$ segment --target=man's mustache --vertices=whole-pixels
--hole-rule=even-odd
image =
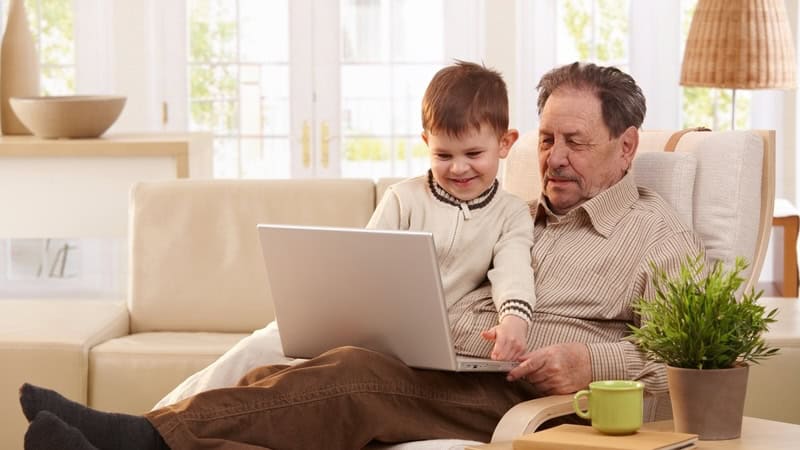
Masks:
[[[544,176],[544,181],[545,183],[553,178],[557,179],[561,181],[568,181],[579,182],[579,180],[576,176],[563,173],[559,173],[558,171],[547,171]]]

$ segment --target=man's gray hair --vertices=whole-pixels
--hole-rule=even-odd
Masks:
[[[645,98],[640,88],[631,76],[614,67],[599,66],[591,63],[574,62],[551,70],[542,77],[537,87],[539,93],[537,105],[540,116],[549,96],[559,88],[564,87],[589,90],[595,94],[601,102],[603,120],[613,138],[619,137],[628,127],[640,128],[645,116],[646,110]]]

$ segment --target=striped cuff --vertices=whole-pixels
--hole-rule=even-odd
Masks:
[[[533,313],[532,308],[529,303],[521,300],[509,299],[502,304],[498,312],[499,318],[501,320],[507,315],[513,315],[522,319],[530,326],[532,323],[532,317]]]

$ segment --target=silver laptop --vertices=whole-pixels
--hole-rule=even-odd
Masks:
[[[310,358],[336,347],[350,345],[372,349],[398,358],[411,367],[458,371],[509,371],[516,363],[458,356],[453,348],[433,239],[431,233],[261,224],[258,231],[284,354],[289,357]]]

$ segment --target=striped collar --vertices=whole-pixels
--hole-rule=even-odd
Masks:
[[[491,186],[477,197],[466,202],[458,199],[449,193],[434,180],[431,169],[428,169],[428,185],[431,192],[436,199],[444,203],[460,208],[462,204],[466,204],[466,206],[469,210],[473,210],[481,208],[489,204],[499,189],[499,183],[496,178]]]
[[[590,199],[563,215],[555,214],[548,206],[544,195],[540,196],[536,213],[536,220],[545,220],[549,223],[553,221],[557,222],[575,217],[582,212],[586,214],[595,230],[606,238],[610,236],[614,228],[639,198],[638,190],[633,175],[629,173],[622,178],[619,182]]]

